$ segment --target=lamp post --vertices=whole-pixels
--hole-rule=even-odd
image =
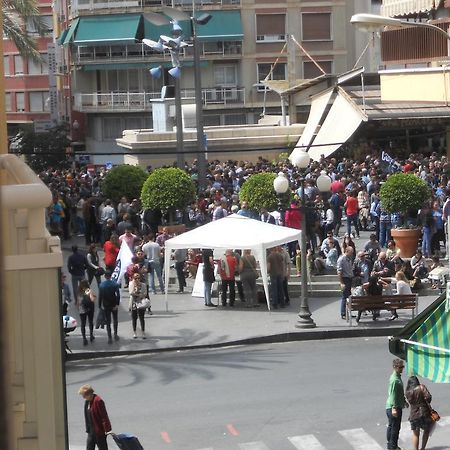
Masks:
[[[277,177],[274,179],[273,184],[274,189],[277,195],[278,201],[278,205],[277,205],[280,216],[281,222],[283,222],[282,217],[283,209],[281,196],[287,192],[289,188],[289,182],[287,178],[284,173],[285,172],[279,172]]]
[[[432,29],[444,36],[450,41],[450,35],[444,30],[433,24],[426,22],[412,22],[402,19],[394,18],[371,14],[360,13],[352,16],[350,20],[350,23],[358,27],[361,31],[374,32],[385,26],[390,26],[400,28],[416,27]]]
[[[300,242],[301,262],[301,286],[300,309],[296,326],[298,328],[313,328],[317,326],[312,318],[308,301],[308,279],[306,231],[306,216],[307,210],[304,189],[304,176],[301,172],[300,184],[301,212],[301,238]],[[302,150],[296,153],[292,164],[303,172],[310,165],[310,156],[306,151]],[[274,189],[278,196],[287,192],[289,187],[289,183],[283,172],[280,172],[273,183]],[[317,180],[317,187],[322,192],[329,192],[331,187],[331,179],[323,170]]]
[[[206,185],[206,142],[204,134],[203,107],[201,85],[200,54],[200,50],[197,35],[196,24],[203,25],[207,24],[212,17],[210,14],[203,13],[196,17],[195,10],[195,1],[192,2],[192,16],[184,11],[169,7],[163,7],[162,12],[173,20],[170,21],[160,14],[156,13],[145,13],[147,19],[156,25],[162,25],[171,22],[173,25],[173,30],[177,32],[177,38],[169,39],[165,36],[161,36],[158,42],[144,39],[143,42],[156,50],[161,51],[165,49],[169,49],[172,57],[172,63],[173,67],[169,72],[176,80],[175,88],[176,92],[176,99],[177,131],[177,154],[179,149],[178,116],[181,124],[181,99],[179,79],[181,73],[180,69],[179,52],[180,48],[187,46],[188,44],[181,39],[182,30],[177,21],[189,20],[191,27],[191,37],[194,55],[194,74],[195,82],[194,86],[196,110],[197,152],[197,160],[198,180],[199,190],[205,189]]]

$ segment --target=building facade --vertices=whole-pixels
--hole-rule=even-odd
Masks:
[[[27,124],[31,126],[36,123],[36,127],[44,126],[50,122],[51,116],[51,106],[49,88],[48,47],[53,41],[53,15],[51,3],[45,0],[38,0],[39,8],[43,20],[49,32],[42,37],[37,34],[32,21],[28,21],[24,26],[29,33],[36,38],[36,44],[42,58],[40,63],[29,58],[25,58],[20,55],[13,42],[7,39],[3,40],[4,53],[3,58],[5,81],[5,107],[7,115],[8,135],[13,136],[17,131],[20,124]]]
[[[359,64],[375,71],[379,66],[371,54],[369,42],[355,39],[355,30],[347,24],[352,14],[359,12],[375,12],[380,2],[367,0],[304,0],[275,2],[268,0],[200,0],[196,2],[197,11],[208,12],[213,17],[207,24],[197,26],[201,49],[202,95],[205,126],[219,126],[253,124],[258,122],[262,112],[280,114],[280,97],[273,92],[267,92],[261,82],[268,77],[272,79],[298,80],[316,77],[322,73],[339,73],[351,69],[362,54]],[[160,98],[162,85],[174,84],[166,70],[161,80],[152,78],[148,70],[159,65],[168,70],[171,66],[169,53],[158,54],[141,42],[145,38],[157,40],[159,35],[171,33],[167,27],[156,27],[145,15],[149,12],[160,12],[162,6],[174,6],[190,11],[193,3],[182,0],[136,0],[118,1],[74,0],[67,7],[57,3],[57,11],[67,10],[68,25],[58,36],[64,60],[62,64],[70,72],[72,109],[72,131],[81,147],[85,149],[92,163],[123,162],[123,150],[116,146],[115,139],[120,137],[125,129],[152,129],[152,99]],[[194,76],[192,47],[183,49],[181,85],[183,101],[194,103]],[[190,37],[189,23],[181,23],[184,35]],[[295,43],[287,48],[287,35],[295,37]]]

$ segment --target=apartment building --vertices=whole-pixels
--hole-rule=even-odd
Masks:
[[[31,20],[23,25],[31,35],[35,35],[38,49],[42,57],[42,62],[36,62],[31,59],[22,57],[12,41],[4,38],[3,42],[4,52],[5,100],[9,136],[15,135],[20,124],[43,126],[50,123],[51,104],[49,99],[48,56],[48,45],[53,42],[53,22],[51,2],[44,0],[38,0],[40,13],[48,29],[48,34],[43,37],[38,36]]]
[[[209,12],[212,18],[208,23],[197,27],[201,48],[202,94],[205,126],[253,124],[257,122],[262,112],[280,114],[281,110],[279,95],[266,91],[261,82],[266,78],[295,80],[313,78],[322,73],[316,64],[296,45],[287,52],[286,35],[293,35],[298,43],[326,73],[339,73],[351,69],[362,53],[364,57],[358,62],[373,70],[379,68],[365,45],[369,41],[355,40],[355,30],[348,24],[351,15],[357,12],[375,12],[379,1],[361,0],[303,0],[275,2],[271,0],[195,0],[196,11]],[[121,136],[124,129],[152,128],[152,99],[160,98],[162,85],[173,83],[166,70],[162,79],[152,79],[149,69],[160,65],[166,69],[170,68],[170,55],[157,53],[141,43],[143,38],[158,40],[159,35],[171,33],[168,27],[155,27],[145,15],[149,12],[160,12],[162,6],[172,6],[190,11],[193,2],[184,0],[72,0],[67,6],[68,26],[57,36],[67,62],[62,64],[70,71],[72,107],[71,123],[76,122],[77,141],[85,144],[86,153],[92,153],[91,162],[100,164],[106,161],[117,163],[122,162],[121,149],[116,146],[115,139]],[[181,55],[182,63],[181,89],[184,102],[194,102],[194,76],[192,47],[186,47]],[[189,23],[181,23],[185,37],[190,37]],[[59,5],[61,12],[66,7]]]

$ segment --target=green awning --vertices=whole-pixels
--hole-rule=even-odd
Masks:
[[[442,295],[396,335],[391,340],[389,345],[391,353],[406,360],[408,365],[408,373],[427,378],[434,382],[441,383],[450,383],[450,312],[446,310],[447,302],[445,295]]]
[[[65,28],[57,39],[57,43],[60,45],[63,45],[64,41],[66,36],[69,31],[69,28],[66,29]]]
[[[141,14],[126,14],[122,15],[111,15],[88,17],[81,17],[74,41],[74,45],[123,44],[131,44],[142,39],[144,30],[143,22]]]
[[[240,11],[234,10],[230,11],[201,11],[196,16],[207,13],[212,16],[209,22],[205,25],[197,24],[196,27],[199,40],[204,41],[243,41],[243,35]],[[144,19],[144,33],[146,38],[158,41],[160,35],[172,36],[172,24],[157,26]],[[181,21],[179,24],[183,31],[183,36],[188,40],[191,35],[191,28],[190,21]]]
[[[70,27],[66,33],[62,42],[63,45],[67,45],[71,42],[74,35],[76,31],[79,24],[79,17],[72,22],[72,23]]]
[[[198,24],[196,29],[199,40],[204,41],[243,41],[243,34],[240,11],[236,10],[232,10],[230,11],[203,11],[200,13],[209,13],[212,17],[207,24],[203,25]]]

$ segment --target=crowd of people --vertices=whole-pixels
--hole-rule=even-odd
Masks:
[[[361,285],[366,290],[395,285],[398,291],[406,293],[407,289],[399,281],[417,288],[428,271],[440,265],[439,258],[446,242],[445,226],[450,210],[450,168],[447,158],[436,154],[412,154],[406,159],[385,163],[377,150],[360,160],[328,158],[315,161],[302,173],[287,161],[270,162],[260,157],[256,163],[238,161],[211,161],[208,167],[208,185],[187,208],[176,212],[176,221],[190,229],[235,213],[270,223],[300,229],[302,221],[299,196],[301,176],[305,181],[307,254],[308,266],[315,274],[335,273],[339,275],[342,288],[341,317],[345,315],[344,304],[352,289]],[[88,291],[94,278],[100,290],[103,278],[114,269],[121,242],[126,242],[133,253],[133,263],[127,272],[127,280],[133,281],[134,273],[138,273],[148,295],[157,293],[156,281],[162,294],[165,290],[162,278],[164,243],[171,236],[168,231],[163,210],[142,210],[139,198],[129,199],[122,197],[116,205],[102,194],[102,181],[107,171],[103,168],[93,172],[85,169],[60,171],[50,169],[38,175],[53,193],[53,201],[47,212],[48,226],[51,232],[67,240],[73,235],[84,236],[88,254],[74,252],[72,260],[79,263],[68,268],[72,279],[72,292],[77,302],[81,295],[78,284],[87,277]],[[422,227],[423,235],[421,247],[409,262],[401,259],[390,234],[391,228],[405,220],[398,214],[391,214],[384,210],[379,194],[382,183],[395,171],[412,173],[426,181],[433,192],[433,200],[418,211],[409,211],[408,223]],[[250,308],[261,303],[256,288],[258,273],[254,256],[245,251],[243,255],[230,249],[218,262],[221,285],[221,304],[234,306],[237,288],[239,298]],[[283,171],[288,179],[293,195],[291,205],[284,211],[250,210],[247,203],[239,199],[239,191],[247,178],[256,173]],[[274,308],[283,307],[289,303],[288,282],[293,266],[298,276],[301,272],[300,251],[296,241],[283,248],[274,248],[268,255],[268,271],[271,282],[271,303]],[[178,279],[178,292],[184,292],[187,276],[195,277],[199,263],[204,262],[203,280],[209,293],[215,279],[211,254],[201,249],[176,250],[172,256]],[[315,181],[324,169],[332,180],[330,193],[320,193]],[[354,240],[360,239],[360,230],[369,230],[373,233],[362,251],[357,252]],[[145,326],[143,313],[133,314],[133,331],[139,318],[144,337]],[[184,168],[195,182],[197,174],[195,162]],[[205,306],[213,305],[210,294],[205,293]],[[98,251],[101,247],[104,253],[103,261],[99,260]],[[344,218],[346,233],[342,234]],[[390,319],[397,318],[395,312]]]

